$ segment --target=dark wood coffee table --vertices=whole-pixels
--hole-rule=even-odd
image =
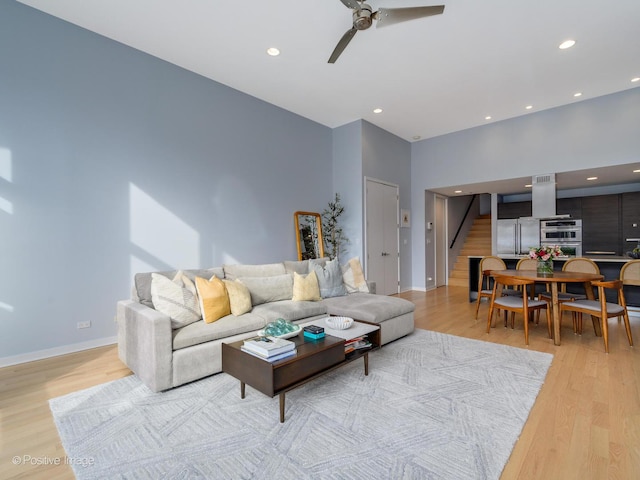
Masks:
[[[249,385],[262,393],[271,397],[279,395],[280,413],[280,422],[284,423],[285,401],[285,393],[344,365],[360,358],[364,358],[365,375],[368,375],[368,352],[380,348],[380,330],[378,328],[368,333],[368,339],[372,343],[372,347],[365,350],[353,352],[345,356],[344,347],[345,339],[327,335],[322,340],[310,340],[305,338],[302,333],[290,339],[296,344],[297,352],[295,356],[271,363],[241,350],[244,341],[222,344],[222,371],[231,375],[240,381],[240,392],[241,398],[245,398],[245,385]],[[367,325],[362,328],[369,330],[376,327]]]

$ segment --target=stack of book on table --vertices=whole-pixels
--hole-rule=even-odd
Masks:
[[[351,339],[345,341],[345,354],[348,354],[357,350],[362,350],[373,347],[371,343],[368,339],[366,334],[361,336]]]
[[[294,356],[297,352],[294,342],[285,339],[274,337],[266,337],[255,337],[244,341],[244,343],[241,349],[243,351],[267,361],[272,362]]]

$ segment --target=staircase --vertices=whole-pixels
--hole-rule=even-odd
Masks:
[[[448,286],[457,286],[468,287],[469,283],[469,273],[468,268],[469,262],[467,256],[473,255],[476,256],[486,256],[491,255],[491,215],[483,215],[476,218],[465,240],[464,244],[455,264],[448,281]]]

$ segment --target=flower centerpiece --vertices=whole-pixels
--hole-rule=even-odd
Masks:
[[[537,269],[537,274],[546,275],[553,274],[553,259],[564,255],[559,246],[555,245],[553,246],[548,246],[532,247],[529,252],[530,258],[538,260]]]

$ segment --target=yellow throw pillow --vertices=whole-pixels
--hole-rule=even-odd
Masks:
[[[292,301],[321,301],[319,286],[315,271],[314,271],[305,276],[299,274],[295,272],[293,274],[293,294]]]
[[[245,285],[235,280],[223,280],[224,285],[226,287],[229,299],[231,313],[235,316],[239,316],[252,310],[252,305],[250,291]]]
[[[231,313],[229,299],[226,288],[223,282],[214,275],[209,281],[200,277],[196,277],[196,286],[198,293],[201,311],[203,318],[206,323],[211,323]]]

